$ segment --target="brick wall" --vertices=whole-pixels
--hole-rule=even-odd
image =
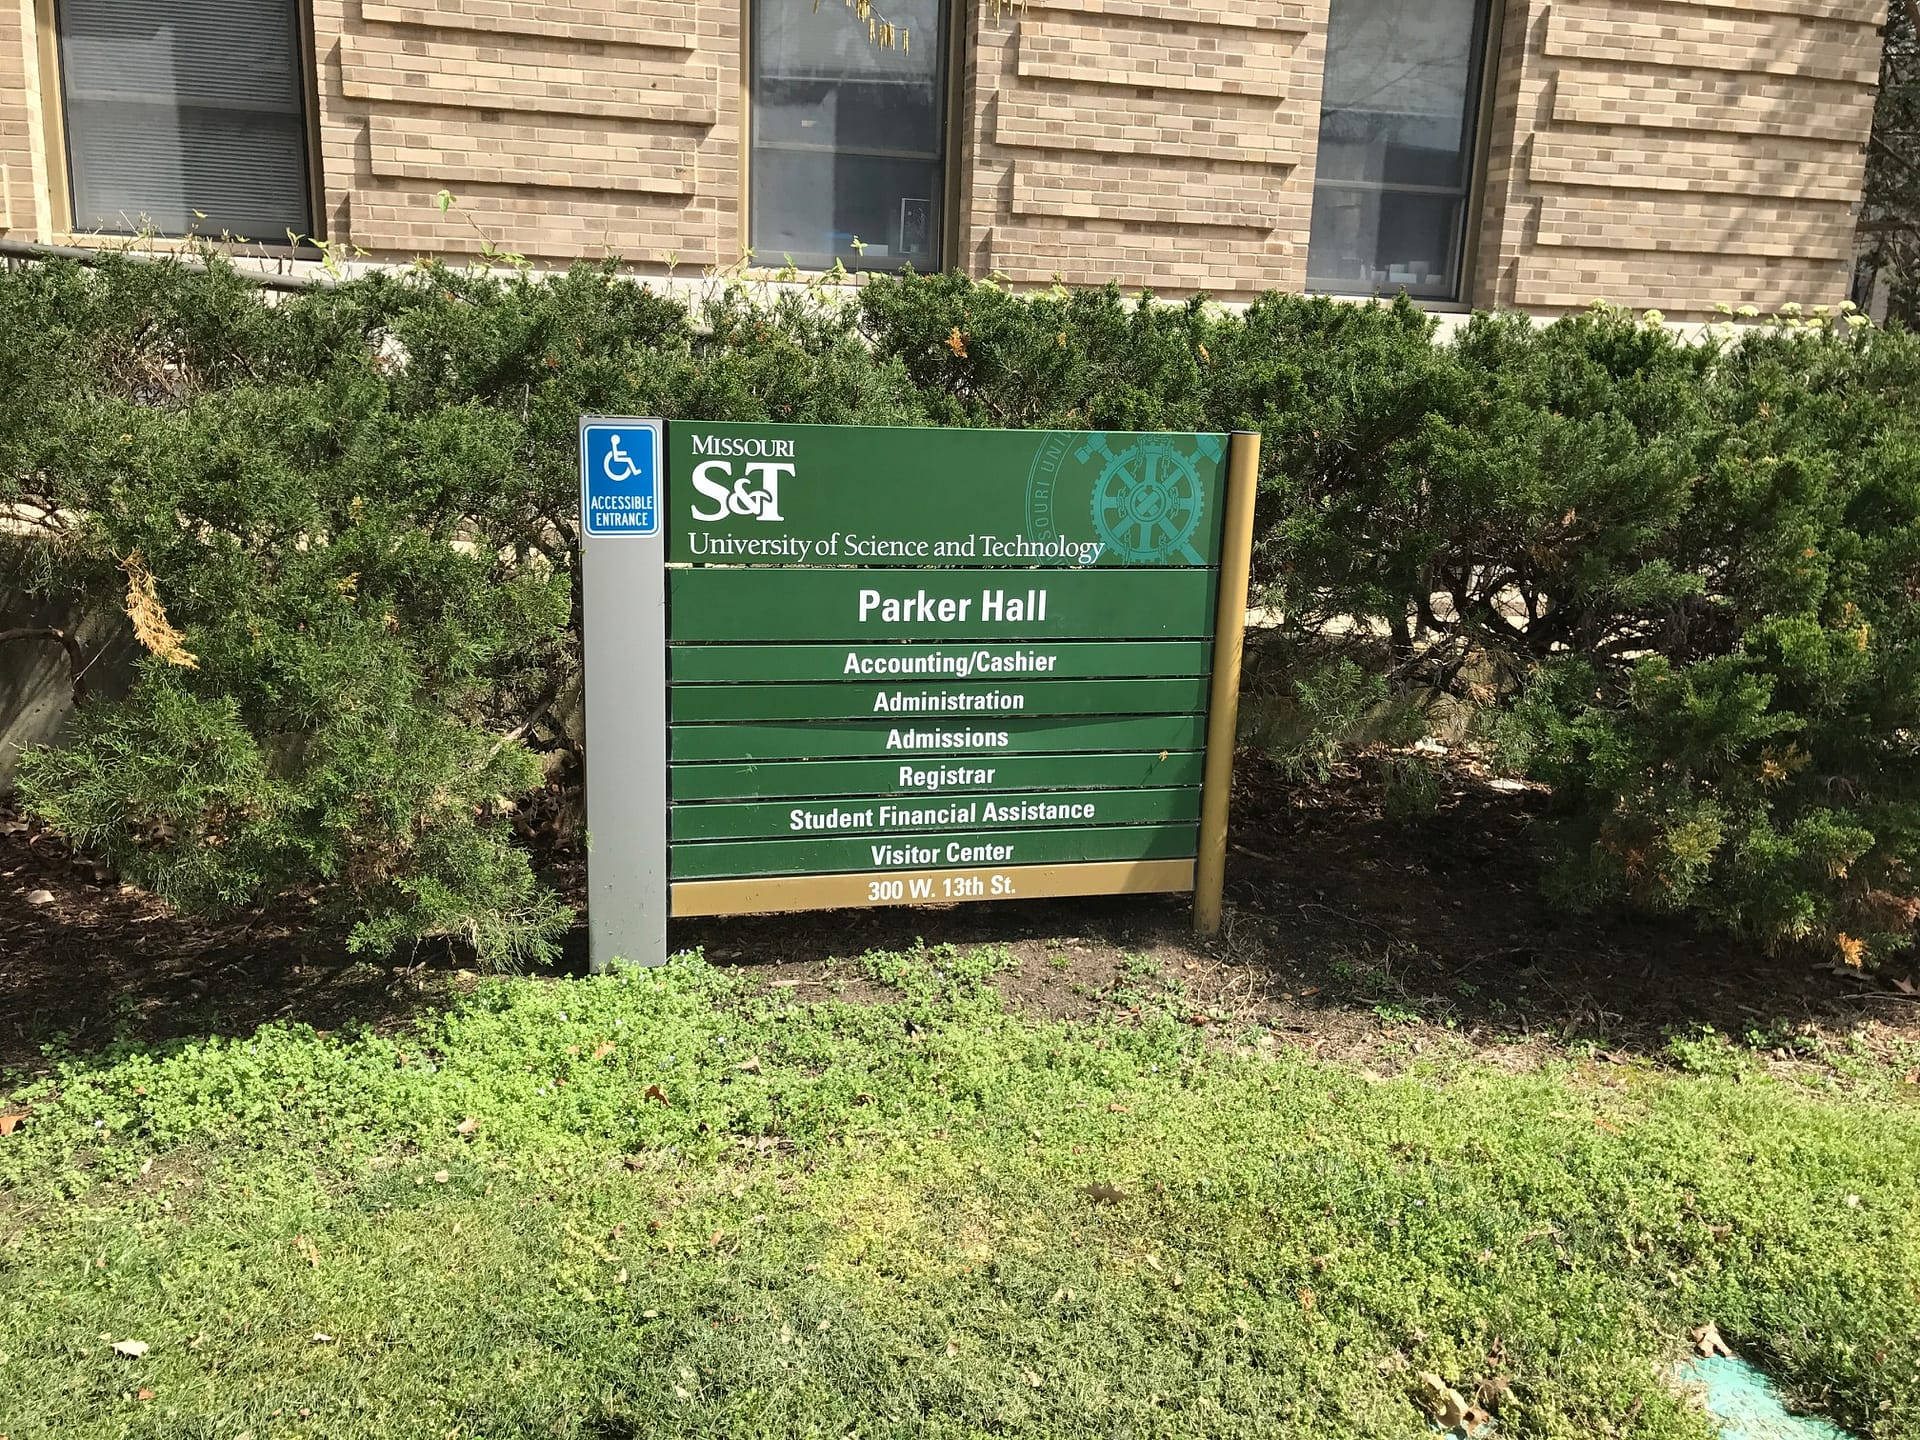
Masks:
[[[1303,285],[1325,24],[1325,0],[1270,0],[1257,6],[1212,0],[1029,0],[1016,16],[995,18],[991,6],[974,0],[963,99],[961,243],[956,261],[978,275],[998,271],[1017,283],[1112,279],[1169,294],[1200,289],[1225,297]]]
[[[1714,304],[1834,303],[1845,297],[1851,269],[1852,236],[1879,66],[1884,0],[1746,0],[1712,7],[1701,0],[1590,0],[1584,3],[1509,0],[1495,85],[1496,108],[1473,298],[1478,303],[1558,311],[1599,297],[1682,317],[1712,314]]]
[[[1471,293],[1472,301],[1552,312],[1602,297],[1683,317],[1710,314],[1714,303],[1834,302],[1845,294],[1886,0],[1498,0],[1505,8]],[[732,265],[742,249],[741,7],[737,0],[313,0],[325,232],[386,260],[479,252],[487,243],[549,264],[612,252],[649,268]],[[953,0],[966,6],[966,46],[959,75],[957,265],[1024,284],[1112,279],[1172,295],[1202,289],[1225,298],[1303,287],[1328,0],[1033,0],[1000,17],[987,0]],[[35,146],[41,111],[32,85],[36,0],[0,0],[0,234],[57,232]],[[443,187],[459,199],[449,214],[434,202]]]
[[[676,262],[693,269],[738,260],[740,241],[740,7],[735,0],[425,0],[405,5],[363,0],[314,0],[325,221],[330,235],[386,259],[495,248],[553,262],[612,254],[656,267]],[[457,197],[453,210],[443,214],[435,198],[443,188]]]
[[[30,64],[29,47],[34,45],[31,0],[0,0],[0,234],[15,238],[35,239],[37,227],[37,193],[41,184],[34,161],[35,132],[39,124],[39,93],[30,80],[38,66]]]

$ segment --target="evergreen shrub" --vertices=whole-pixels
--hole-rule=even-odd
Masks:
[[[512,813],[538,785],[577,786],[579,748],[564,719],[578,681],[574,445],[579,414],[914,425],[1258,429],[1264,437],[1255,568],[1271,684],[1302,718],[1287,754],[1301,773],[1324,773],[1342,745],[1405,735],[1407,717],[1443,695],[1471,710],[1503,763],[1551,782],[1558,812],[1556,882],[1571,904],[1620,896],[1860,962],[1905,944],[1919,908],[1920,708],[1920,343],[1840,316],[1792,316],[1692,340],[1606,307],[1540,327],[1521,316],[1480,316],[1445,340],[1417,307],[1268,295],[1238,314],[1201,302],[1141,303],[1112,287],[1022,294],[955,276],[872,278],[853,296],[720,283],[694,305],[595,265],[547,278],[417,267],[272,300],[214,258],[202,268],[108,256],[96,267],[34,262],[0,273],[0,568],[24,594],[127,607],[148,654],[128,696],[84,701],[60,747],[27,756],[19,784],[30,808],[170,900],[204,908],[307,895],[376,949],[442,933],[469,938],[490,964],[547,956],[569,918],[513,836]]]

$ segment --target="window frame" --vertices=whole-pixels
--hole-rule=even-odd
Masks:
[[[153,235],[150,242],[165,247],[204,244],[261,254],[305,259],[319,257],[327,232],[321,138],[317,40],[312,0],[294,0],[302,114],[304,177],[310,228],[300,245],[281,239],[222,242],[216,235]],[[137,239],[138,231],[76,230],[72,198],[71,169],[57,0],[33,0],[39,65],[50,221],[53,232],[64,241],[86,245]]]
[[[1480,43],[1469,48],[1474,55],[1473,85],[1476,92],[1463,110],[1463,125],[1472,125],[1461,148],[1470,170],[1461,198],[1458,275],[1450,298],[1406,296],[1413,303],[1436,314],[1471,312],[1477,272],[1498,81],[1506,0],[1476,0],[1481,8],[1476,20]],[[1305,272],[1306,253],[1311,249],[1312,199],[1310,195],[1307,231],[1303,239],[1302,280],[1305,295],[1359,301],[1396,298],[1400,293],[1313,289]],[[1315,193],[1318,189],[1319,115],[1315,116]]]
[[[941,126],[941,215],[935,263],[922,273],[941,273],[955,265],[963,230],[959,207],[963,161],[965,22],[969,0],[940,0],[945,13],[940,30],[943,49],[936,109]],[[761,0],[740,0],[738,198],[737,251],[741,263],[767,269],[783,268],[752,251],[755,45],[755,7]],[[849,274],[898,274],[902,266],[876,266],[850,270]],[[829,272],[796,265],[798,273],[811,276]]]

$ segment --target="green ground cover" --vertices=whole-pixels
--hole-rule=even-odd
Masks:
[[[1226,1045],[1149,1008],[1140,1022],[1045,1022],[1008,1011],[991,985],[1000,951],[868,956],[866,969],[901,992],[888,1004],[806,1003],[698,962],[584,981],[499,980],[399,1037],[269,1026],[246,1038],[71,1058],[14,1100],[31,1117],[0,1143],[0,1435],[28,1437],[1035,1435],[1389,1437],[1430,1433],[1410,1397],[1422,1370],[1494,1401],[1496,1433],[1515,1437],[1707,1437],[1710,1428],[1658,1378],[1692,1326],[1710,1321],[1795,1390],[1874,1440],[1920,1435],[1920,1113],[1899,1073],[1863,1065],[1780,1079],[1742,1052],[1705,1042],[1675,1051],[1689,1065],[1603,1063],[1571,1053],[1519,1075],[1442,1043],[1384,1075],[1311,1058],[1254,1032]]]

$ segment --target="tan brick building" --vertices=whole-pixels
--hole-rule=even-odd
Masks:
[[[1683,317],[1728,304],[1833,303],[1846,295],[1885,0],[1031,0],[997,13],[992,0],[876,0],[870,23],[830,0],[534,0],[0,0],[0,239],[74,244],[138,230],[235,234],[284,247],[289,232],[392,261],[500,249],[547,265],[613,253],[649,272],[754,266],[956,267],[1025,284],[1104,281],[1237,299],[1268,288],[1354,295],[1411,293],[1440,307],[1497,304],[1551,312],[1602,297]]]

